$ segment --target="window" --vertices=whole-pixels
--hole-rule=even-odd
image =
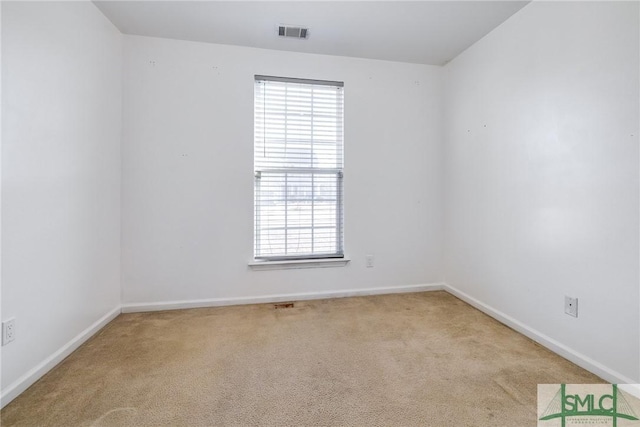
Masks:
[[[343,257],[343,83],[262,76],[255,76],[254,123],[255,215],[254,256],[256,260],[287,260]]]

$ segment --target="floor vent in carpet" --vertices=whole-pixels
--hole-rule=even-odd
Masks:
[[[279,303],[274,305],[275,310],[276,309],[279,309],[294,308],[294,303],[292,302],[288,302],[286,303]]]

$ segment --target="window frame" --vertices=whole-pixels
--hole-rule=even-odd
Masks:
[[[293,167],[266,168],[257,166],[258,116],[257,110],[258,94],[257,89],[259,82],[272,82],[291,83],[303,85],[321,85],[333,87],[342,92],[344,87],[344,82],[271,76],[255,75],[254,80],[254,217],[253,262],[249,265],[254,267],[266,264],[276,264],[284,266],[283,268],[320,267],[328,267],[338,265],[345,265],[349,260],[345,258],[344,251],[344,91],[340,97],[340,107],[339,120],[340,132],[337,140],[339,153],[335,158],[339,167],[330,168],[314,167]],[[335,201],[336,207],[335,222],[328,228],[336,228],[336,252],[324,253],[320,252],[303,254],[292,254],[260,255],[260,211],[262,204],[260,196],[260,190],[263,174],[296,174],[303,176],[307,173],[311,178],[311,187],[313,192],[315,175],[324,174],[335,175]],[[285,204],[285,219],[284,232],[287,237],[289,229],[286,218],[290,208]],[[312,219],[315,214],[315,195],[308,198],[312,203]],[[288,192],[287,183],[282,189],[286,199]],[[316,226],[313,219],[310,229],[315,230]],[[285,237],[284,252],[288,250]],[[312,247],[315,242],[315,237],[311,237]],[[313,148],[314,141],[311,136],[310,143]],[[287,131],[285,131],[285,142],[287,139]],[[314,131],[312,126],[311,130],[312,136]],[[267,114],[263,109],[262,114]],[[284,154],[283,160],[287,159]],[[314,105],[312,100],[310,106]]]

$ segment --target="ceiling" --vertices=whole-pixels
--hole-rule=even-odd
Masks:
[[[528,1],[450,1],[178,1],[98,1],[94,2],[122,33],[129,34],[300,52],[356,57],[436,65],[445,64],[526,5]],[[297,25],[309,28],[309,38],[305,40],[277,37],[277,24]]]

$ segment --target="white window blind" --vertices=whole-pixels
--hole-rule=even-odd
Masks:
[[[254,120],[255,220],[254,255],[256,259],[271,260],[343,257],[343,83],[261,76],[255,76]]]

